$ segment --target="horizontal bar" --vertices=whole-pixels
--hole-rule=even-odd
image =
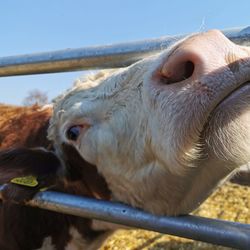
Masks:
[[[49,191],[38,193],[33,200],[29,201],[27,205],[53,211],[87,218],[91,218],[124,225],[126,226],[150,230],[182,237],[206,242],[219,245],[243,249],[250,249],[250,225],[238,223],[192,216],[168,217],[158,216],[136,209],[124,204],[82,197],[68,194]]]
[[[102,46],[95,46],[76,49],[68,49],[56,51],[24,55],[4,57],[0,58],[0,76],[22,75],[60,72],[93,69],[122,67],[127,66],[146,56],[166,48],[174,42],[184,37],[184,35],[180,35],[178,36],[166,36],[155,39],[151,39],[133,42]],[[237,28],[223,31],[224,34],[235,43],[243,45],[250,45],[250,26],[243,28]]]

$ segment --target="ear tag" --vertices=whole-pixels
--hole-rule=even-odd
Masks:
[[[35,176],[26,176],[24,177],[18,177],[11,179],[11,181],[10,182],[15,184],[31,187],[36,187],[38,184],[38,182]]]

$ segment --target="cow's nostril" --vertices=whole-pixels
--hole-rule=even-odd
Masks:
[[[193,62],[191,61],[187,61],[184,66],[184,71],[183,80],[187,79],[187,78],[191,77],[194,71],[194,69],[195,67]]]
[[[167,69],[164,73],[163,71],[161,76],[162,78],[162,83],[166,84],[170,84],[179,82],[189,78],[193,75],[195,69],[195,65],[192,61],[188,60],[189,61],[180,62],[176,64],[170,69]]]

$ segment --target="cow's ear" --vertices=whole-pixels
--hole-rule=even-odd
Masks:
[[[59,170],[61,169],[61,165],[60,161],[54,153],[41,148],[32,149],[24,148],[15,148],[15,149],[0,151],[0,184],[4,184],[1,194],[3,200],[9,200],[19,202],[25,201],[31,199],[38,191],[54,186],[57,182]]]

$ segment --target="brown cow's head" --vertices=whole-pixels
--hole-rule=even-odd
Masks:
[[[160,214],[180,214],[187,213],[196,208],[209,194],[218,183],[231,173],[234,169],[250,160],[250,83],[250,48],[235,45],[217,30],[205,33],[191,36],[179,42],[166,51],[143,60],[127,68],[113,71],[106,71],[84,81],[57,99],[55,103],[54,113],[49,130],[49,138],[53,140],[57,151],[59,155],[64,155],[63,145],[71,145],[76,149],[84,160],[97,167],[99,173],[103,175],[111,191],[114,200],[118,200],[149,211]]]
[[[51,106],[39,107],[40,106],[25,107],[21,107],[6,105],[0,105],[0,111],[1,115],[0,122],[0,184],[5,184],[4,188],[1,193],[3,200],[10,200],[20,202],[27,200],[33,197],[35,193],[44,188],[52,187],[58,190],[65,192],[105,199],[109,199],[109,191],[105,181],[98,173],[96,167],[87,162],[83,159],[72,145],[62,145],[63,153],[63,158],[59,159],[53,151],[53,146],[47,138],[47,130],[52,112]],[[62,176],[62,172],[61,161],[65,165],[68,170],[66,176]],[[22,185],[18,185],[12,181],[16,178],[23,181]],[[33,181],[34,186],[25,185],[25,180]]]

